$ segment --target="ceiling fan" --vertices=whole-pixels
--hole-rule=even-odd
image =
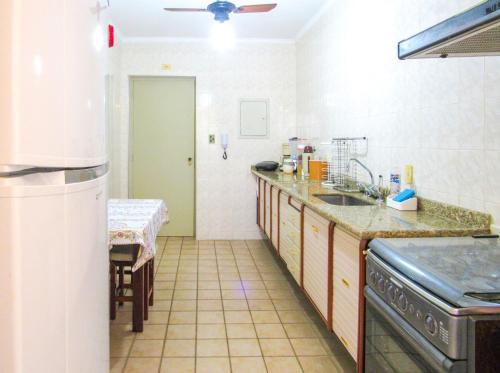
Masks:
[[[253,13],[261,13],[268,12],[274,9],[278,5],[276,4],[246,5],[237,7],[236,5],[228,1],[216,1],[208,5],[207,8],[163,8],[167,11],[178,12],[209,12],[214,14],[215,20],[222,23],[229,20],[229,14],[234,13],[234,14]]]

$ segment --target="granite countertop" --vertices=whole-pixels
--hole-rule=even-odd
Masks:
[[[317,181],[311,181],[295,175],[288,175],[281,172],[270,172],[258,171],[252,168],[252,173],[303,203],[308,207],[327,219],[335,222],[337,226],[341,227],[361,239],[369,239],[379,237],[424,237],[447,236],[469,236],[473,234],[489,233],[491,221],[490,215],[423,199],[419,199],[419,211],[400,211],[381,205],[377,205],[374,199],[366,197],[361,193],[344,193],[331,189],[322,187],[321,182]],[[329,204],[318,199],[314,194],[346,194],[374,203],[369,206],[338,206]]]

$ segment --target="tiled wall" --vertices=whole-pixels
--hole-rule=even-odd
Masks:
[[[256,224],[256,184],[250,172],[251,165],[264,160],[278,160],[280,152],[280,144],[295,133],[296,86],[295,77],[295,48],[294,44],[258,43],[246,42],[238,45],[229,53],[218,53],[206,42],[187,42],[163,43],[127,43],[122,45],[121,62],[121,86],[119,131],[115,131],[114,143],[118,143],[119,153],[115,154],[113,178],[121,183],[115,194],[126,198],[128,178],[129,76],[195,76],[197,85],[196,196],[196,226],[198,239],[249,239],[261,237]],[[269,98],[271,107],[270,120],[270,138],[263,140],[238,139],[239,113],[239,102],[240,98]],[[230,142],[227,161],[222,160],[222,152],[219,142],[221,133],[228,133]],[[216,134],[217,145],[208,145],[208,134]],[[171,64],[172,70],[168,72],[161,70],[161,64]]]
[[[335,0],[320,18],[297,42],[297,123],[299,135],[307,137],[329,138],[335,136],[369,136],[369,153],[364,160],[376,175],[381,174],[387,179],[391,168],[396,164],[402,169],[405,164],[414,164],[416,187],[421,196],[494,214],[496,224],[500,224],[500,57],[436,60],[399,61],[397,57],[397,42],[477,3],[477,0],[448,0],[416,1],[412,0],[356,1]]]

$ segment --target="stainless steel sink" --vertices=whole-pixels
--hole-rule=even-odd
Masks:
[[[315,194],[314,196],[325,202],[329,204],[341,206],[370,206],[374,204],[368,202],[351,196],[336,194]]]

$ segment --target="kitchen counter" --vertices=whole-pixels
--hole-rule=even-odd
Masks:
[[[377,205],[374,199],[366,197],[361,193],[345,193],[323,187],[319,181],[311,181],[295,175],[288,175],[281,172],[270,172],[258,171],[252,167],[252,173],[277,188],[291,196],[319,214],[360,239],[369,239],[379,237],[425,237],[448,236],[469,236],[473,234],[489,233],[491,221],[490,215],[419,198],[419,211],[400,211],[381,205]],[[366,206],[339,206],[326,203],[313,196],[316,194],[343,194],[370,201],[374,205]]]

